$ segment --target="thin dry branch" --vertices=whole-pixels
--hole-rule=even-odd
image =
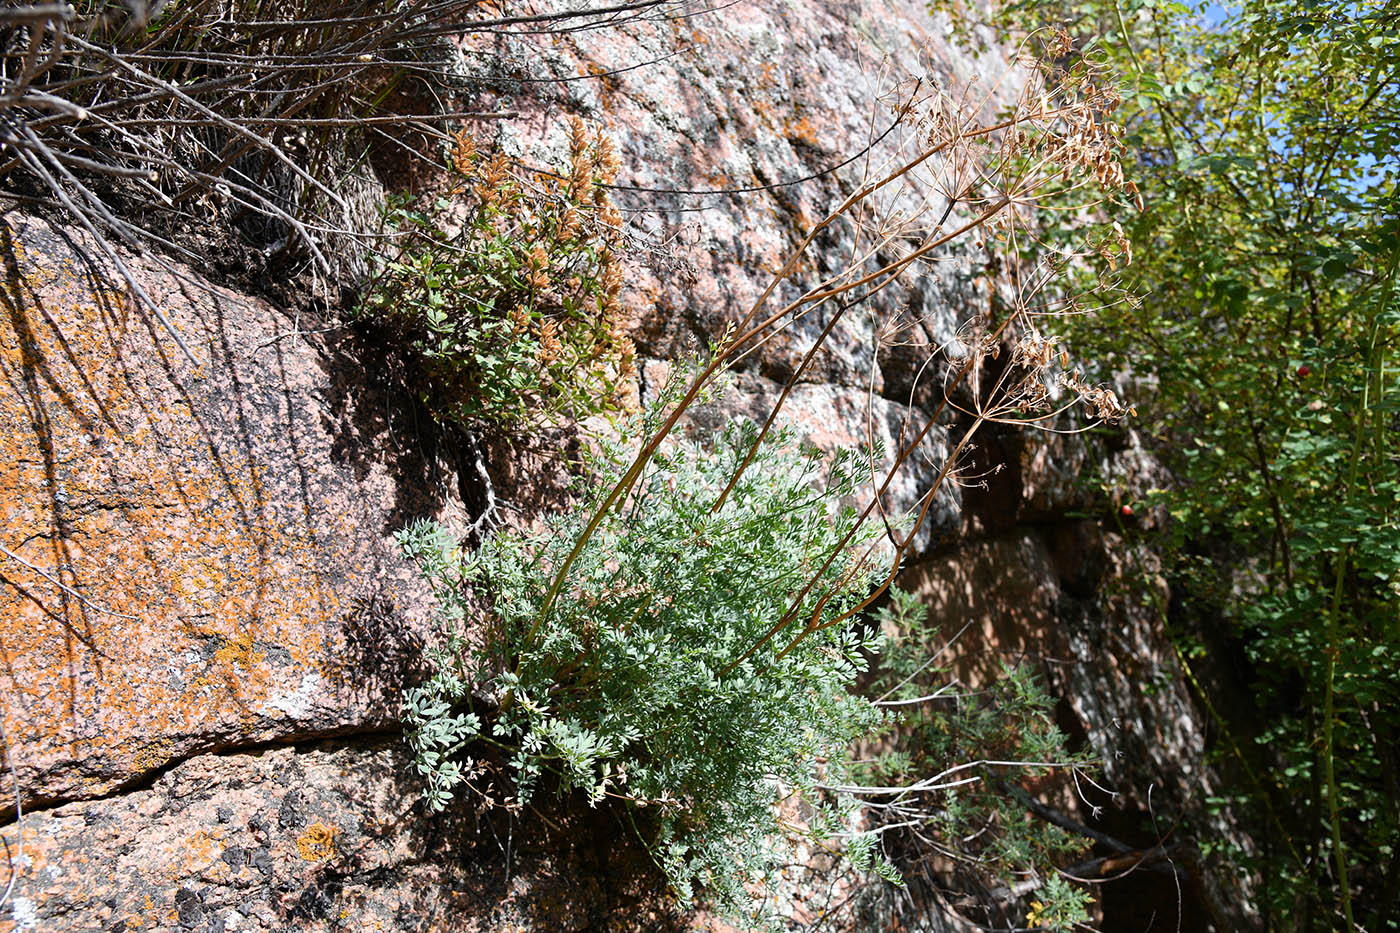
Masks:
[[[1009,118],[980,125],[943,93],[918,99],[918,85],[899,111],[916,111],[917,146],[913,155],[864,183],[810,230],[774,277],[644,445],[560,566],[532,627],[531,638],[547,616],[577,556],[607,511],[628,495],[648,462],[691,404],[722,371],[764,347],[793,324],[835,300],[840,302],[797,368],[804,372],[850,305],[864,301],[952,243],[978,233],[981,248],[990,229],[1012,245],[1013,292],[1009,309],[999,320],[985,320],[967,343],[965,357],[945,383],[943,395],[918,431],[902,443],[882,482],[871,481],[875,491],[856,523],[791,599],[789,609],[763,636],[739,654],[719,676],[732,672],[805,614],[808,619],[775,657],[784,657],[813,632],[841,624],[871,604],[887,589],[943,486],[953,479],[961,455],[984,424],[1013,422],[1024,425],[1047,423],[1082,401],[1098,421],[1113,421],[1127,413],[1109,390],[1082,384],[1077,373],[1059,378],[1056,385],[1071,392],[1070,401],[1053,404],[1045,373],[1054,364],[1030,314],[1036,299],[1054,279],[1051,275],[1022,280],[1014,252],[1015,234],[1041,197],[1059,196],[1088,182],[1108,189],[1122,184],[1115,130],[1101,119],[1116,103],[1116,96],[1096,86],[1092,72],[1062,74],[1054,86],[1032,79]],[[937,158],[932,186],[956,179],[941,220],[928,231],[914,232],[909,219],[894,215],[876,239],[884,244],[915,243],[891,259],[868,269],[855,264],[807,290],[776,312],[765,308],[780,284],[791,277],[814,239],[832,224],[859,217],[881,192],[924,185],[919,172]],[[916,506],[910,532],[900,539],[890,527],[883,500],[900,471],[914,458],[947,409],[967,413],[971,419]],[[863,527],[878,513],[895,545],[884,578],[869,596],[831,620],[823,617],[831,600],[868,571],[877,555],[878,539],[865,542]],[[1013,363],[982,379],[987,363],[998,358],[1004,341],[1012,340]],[[972,216],[949,232],[942,227],[959,201]],[[839,561],[842,569],[837,583],[819,594],[813,589]],[[759,440],[769,431],[789,394],[789,384],[768,416]],[[966,382],[976,405],[970,410],[952,399]],[[738,480],[737,475],[718,499],[717,509]],[[930,204],[925,193],[916,217]]]

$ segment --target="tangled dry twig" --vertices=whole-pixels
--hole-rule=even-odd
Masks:
[[[190,3],[81,1],[10,6],[0,11],[0,196],[7,205],[55,209],[93,235],[141,304],[192,360],[190,349],[122,259],[122,252],[163,253],[189,261],[199,258],[179,234],[218,218],[258,232],[262,252],[306,258],[316,276],[332,277],[341,251],[327,247],[340,238],[362,242],[368,225],[347,196],[344,182],[363,168],[372,145],[430,160],[455,123],[508,116],[502,112],[475,112],[461,103],[470,81],[456,65],[462,37],[492,32],[572,33],[637,18],[666,16],[678,0],[640,0],[581,9],[571,5],[519,15],[502,15],[490,0],[354,0],[348,4],[309,0],[278,4],[275,16],[255,0],[194,0]]]

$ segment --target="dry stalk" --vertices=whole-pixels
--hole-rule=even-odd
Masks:
[[[1092,193],[1123,187],[1116,127],[1107,120],[1119,98],[1086,63],[1067,71],[1051,65],[1055,48],[1028,68],[1029,79],[1007,118],[979,122],[984,103],[951,96],[917,81],[891,104],[914,132],[879,165],[869,167],[863,183],[811,229],[645,443],[557,571],[529,638],[533,638],[567,579],[570,567],[607,512],[630,493],[648,462],[688,409],[722,372],[761,349],[798,322],[830,308],[829,319],[788,380],[749,454],[713,507],[719,509],[775,422],[793,387],[824,346],[841,316],[917,270],[927,270],[943,249],[975,237],[977,246],[1001,251],[1009,279],[1004,310],[967,321],[955,347],[932,347],[927,369],[939,353],[950,366],[941,386],[941,397],[916,431],[903,431],[892,465],[880,476],[872,464],[871,495],[856,524],[790,601],[790,609],[721,673],[733,671],[789,628],[798,627],[777,656],[782,658],[813,632],[844,623],[886,591],[943,485],[955,478],[959,459],[982,425],[992,423],[1051,428],[1070,409],[1084,408],[1088,425],[1118,421],[1130,412],[1108,388],[1086,384],[1078,370],[1063,373],[1068,353],[1037,324],[1040,317],[1062,313],[1047,294],[1066,265],[1100,249],[1088,246],[1080,255],[1056,255],[1027,270],[1018,257],[1024,239],[1035,235],[1036,214],[1045,202],[1082,192],[1086,212],[1096,204]],[[900,537],[890,523],[884,501],[900,471],[910,464],[940,420],[954,413],[971,420],[914,509],[910,530]],[[774,311],[768,304],[780,284],[791,279],[816,236],[837,223],[851,223],[861,232],[845,269],[807,288],[799,297]],[[843,587],[876,565],[888,565],[881,583],[852,609],[822,623],[823,610]],[[797,618],[818,580],[842,560],[846,569],[839,583],[820,595],[805,622]],[[879,538],[852,555],[850,549],[876,515],[884,523],[894,554],[884,556]],[[874,330],[891,344],[917,323],[886,321]],[[972,405],[954,400],[965,385]],[[1005,366],[992,367],[1004,351],[1012,355]],[[964,219],[950,230],[947,225],[954,215]],[[896,256],[876,262],[893,248]]]

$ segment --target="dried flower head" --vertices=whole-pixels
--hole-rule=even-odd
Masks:
[[[563,347],[558,335],[558,325],[551,319],[545,319],[539,326],[537,330],[537,337],[539,341],[539,349],[537,355],[537,362],[542,366],[547,366],[559,358],[562,352]]]
[[[1059,380],[1061,385],[1072,392],[1087,406],[1092,417],[1096,420],[1109,424],[1116,424],[1130,415],[1135,414],[1135,410],[1121,402],[1114,391],[1106,387],[1091,385],[1084,382],[1081,372],[1077,369],[1072,372],[1061,373]]]
[[[470,174],[474,168],[477,151],[477,141],[468,128],[463,128],[454,135],[451,156],[451,164],[458,173],[465,175]]]
[[[474,193],[484,205],[489,206],[498,203],[511,179],[512,174],[510,161],[502,153],[498,153],[489,160],[473,186]]]

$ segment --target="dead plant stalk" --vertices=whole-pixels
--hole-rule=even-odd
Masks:
[[[850,561],[841,581],[821,595],[806,622],[776,655],[783,658],[814,632],[843,623],[878,599],[891,583],[932,506],[978,432],[987,422],[1045,426],[1079,402],[1091,406],[1091,422],[1116,421],[1127,412],[1109,389],[1085,385],[1077,371],[1054,380],[1069,398],[1053,406],[1052,366],[1068,361],[1056,338],[1042,337],[1035,316],[1052,313],[1041,299],[1069,256],[1023,281],[1017,250],[1020,232],[1034,236],[1034,210],[1045,199],[1094,186],[1111,190],[1122,186],[1115,129],[1102,118],[1117,104],[1116,95],[1095,83],[1093,71],[1063,72],[1040,60],[1008,118],[979,124],[969,116],[978,110],[938,92],[897,102],[899,113],[914,112],[919,144],[914,154],[882,173],[868,171],[866,180],[808,232],[725,340],[695,375],[682,396],[641,449],[558,568],[527,639],[533,639],[567,581],[573,563],[608,511],[628,496],[652,458],[692,404],[718,376],[832,302],[840,302],[788,380],[752,448],[712,507],[719,510],[774,424],[791,391],[845,314],[956,243],[979,231],[985,243],[988,230],[1006,244],[1012,281],[1011,307],[997,319],[992,310],[967,323],[960,340],[965,354],[943,385],[941,396],[918,430],[900,447],[881,480],[872,462],[871,495],[856,524],[791,600],[789,610],[757,641],[739,654],[720,675],[733,671],[794,623],[817,582],[838,560]],[[871,249],[852,253],[853,261],[842,271],[813,286],[779,310],[763,315],[778,286],[792,277],[817,236],[842,221],[858,226],[877,194],[895,189],[914,192],[925,212],[941,197],[939,220],[926,230],[919,227],[919,215],[879,220]],[[894,482],[950,410],[971,419],[917,503],[911,529],[901,537],[890,527],[883,502]],[[837,592],[880,557],[878,538],[853,557],[846,552],[876,513],[885,521],[892,550],[882,582],[853,608],[824,623],[821,614]],[[984,390],[982,374],[1009,342],[1012,358]],[[972,215],[952,231],[944,231],[946,220],[959,207]],[[883,248],[915,243],[887,261],[875,262]],[[967,383],[974,402],[970,409],[952,398]],[[919,173],[933,163],[928,179]]]

